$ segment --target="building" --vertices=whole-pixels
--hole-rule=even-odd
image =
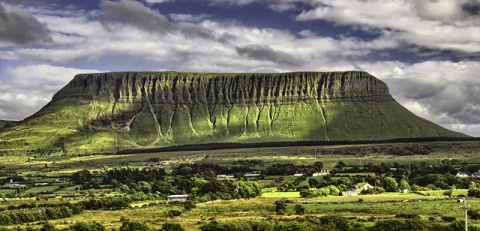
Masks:
[[[461,178],[465,178],[469,177],[469,174],[466,172],[458,172],[456,175],[456,177]]]
[[[313,173],[312,177],[313,176],[317,176],[330,175],[330,170],[321,170],[318,172]]]
[[[53,181],[56,183],[63,183],[71,181],[70,180],[70,178],[66,178],[62,177],[63,178],[57,178]]]
[[[256,177],[260,176],[260,173],[262,172],[258,171],[254,171],[252,172],[247,172],[243,175],[246,177]]]
[[[471,175],[473,177],[480,178],[480,170],[476,172]]]
[[[186,201],[188,199],[188,195],[169,195],[167,199],[170,201]]]
[[[360,194],[361,194],[362,191],[366,191],[370,189],[373,189],[374,187],[368,183],[360,183],[356,185],[355,184],[355,189],[347,191],[343,191],[342,194],[344,196],[356,196]]]
[[[14,182],[13,179],[10,179],[10,182],[5,183],[4,187],[17,188],[22,188],[27,187],[33,184],[29,182]]]
[[[234,178],[234,175],[230,174],[221,174],[217,175],[217,178]]]
[[[304,173],[302,172],[297,172],[292,176],[300,177],[304,175]]]

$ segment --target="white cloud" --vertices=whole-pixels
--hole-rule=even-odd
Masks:
[[[356,26],[366,31],[378,30],[382,32],[382,39],[400,43],[405,43],[432,49],[448,50],[476,54],[480,49],[480,17],[477,15],[469,15],[462,10],[461,4],[468,1],[442,0],[443,1],[434,0],[416,1],[394,0],[356,0],[348,1],[326,0],[317,0],[314,9],[304,11],[296,17],[297,20],[304,21],[321,19],[330,21],[340,25],[345,25]]]
[[[17,120],[22,119],[33,114],[50,101],[52,96],[77,74],[82,73],[100,72],[96,70],[72,68],[42,64],[40,65],[33,65],[21,66],[13,68],[7,68],[6,73],[9,78],[0,81],[0,118],[10,120]]]
[[[198,22],[210,17],[210,15],[206,14],[200,14],[196,15],[188,14],[169,14],[169,16],[173,21],[182,22]]]
[[[449,21],[463,19],[466,15],[462,9],[461,1],[455,0],[440,0],[442,1],[434,0],[424,0],[422,1],[416,1],[417,7],[417,11],[420,16],[432,20]]]
[[[6,71],[12,78],[19,79],[40,79],[46,81],[56,81],[60,82],[65,83],[71,80],[76,74],[83,73],[96,73],[102,71],[96,70],[84,69],[72,68],[57,66],[53,66],[45,64],[41,64],[35,65],[22,66],[14,68],[7,68]]]

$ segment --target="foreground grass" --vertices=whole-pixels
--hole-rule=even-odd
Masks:
[[[151,201],[135,202],[132,208],[120,210],[108,211],[103,210],[95,211],[86,211],[81,214],[68,218],[49,221],[60,228],[69,226],[77,222],[89,222],[96,221],[105,225],[107,229],[118,228],[121,224],[121,220],[127,219],[144,222],[154,230],[161,228],[162,224],[168,221],[179,223],[188,230],[196,230],[213,218],[221,222],[239,220],[286,220],[293,219],[301,215],[295,215],[294,206],[299,204],[306,208],[306,215],[320,216],[331,215],[347,217],[367,224],[380,219],[392,219],[398,214],[418,214],[423,218],[441,222],[441,217],[448,216],[463,220],[463,210],[459,207],[459,203],[454,198],[450,199],[443,196],[438,196],[443,190],[438,191],[430,191],[432,196],[424,196],[412,193],[387,193],[379,195],[343,196],[332,196],[309,199],[298,198],[293,192],[270,192],[260,198],[208,202],[199,204],[192,211],[184,211],[182,206],[173,204],[163,201]],[[289,200],[286,215],[276,215],[275,210],[275,201],[287,196]],[[11,204],[31,203],[33,199],[13,199],[0,203],[2,207]],[[173,208],[183,211],[180,216],[175,218],[167,218],[166,213]],[[471,209],[480,209],[480,199],[467,199]],[[49,203],[59,203],[64,199],[58,198],[49,199]],[[151,202],[159,203],[157,205],[149,206]],[[454,194],[461,192],[463,190],[456,190]]]
[[[333,169],[339,160],[349,165],[362,166],[366,164],[396,163],[405,164],[417,162],[434,163],[446,159],[455,159],[473,164],[480,163],[478,156],[480,152],[480,141],[434,142],[412,143],[382,144],[347,145],[311,146],[254,148],[211,150],[187,151],[151,153],[116,155],[65,156],[55,156],[29,160],[29,156],[15,156],[2,163],[6,170],[12,170],[20,172],[24,175],[33,174],[40,171],[49,176],[59,176],[83,169],[99,169],[103,167],[120,167],[124,166],[137,167],[155,166],[157,162],[147,162],[152,158],[159,158],[163,161],[173,161],[177,163],[191,163],[195,162],[212,163],[223,165],[230,165],[233,161],[254,159],[263,161],[265,167],[273,163],[290,162],[297,164],[310,164],[315,161],[322,161],[325,169]],[[414,146],[419,146],[428,148],[432,150],[430,154],[394,155],[384,153],[377,150],[403,149]]]

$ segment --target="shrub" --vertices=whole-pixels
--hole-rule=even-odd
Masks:
[[[71,230],[74,231],[103,231],[107,230],[105,228],[102,224],[95,222],[88,224],[84,222],[78,222],[71,226]]]
[[[161,230],[164,231],[185,231],[185,230],[180,224],[174,223],[164,223]]]
[[[122,224],[122,225],[119,230],[120,231],[149,231],[150,229],[147,225],[141,222],[131,221],[124,221]]]
[[[174,209],[170,210],[167,212],[168,217],[173,218],[177,216],[180,216],[181,215],[181,211]]]
[[[285,214],[287,205],[286,206],[286,201],[284,199],[280,199],[282,200],[275,201],[275,210],[276,214],[282,215]]]
[[[295,214],[300,215],[306,214],[305,213],[305,209],[306,211],[305,207],[301,206],[303,205],[297,204],[296,204],[294,208],[295,212]]]
[[[472,219],[476,220],[480,219],[480,210],[469,210],[467,213],[470,219]]]
[[[456,220],[456,218],[455,217],[447,216],[442,216],[441,219],[446,222],[451,222]]]
[[[420,216],[417,214],[398,214],[394,217],[398,218],[413,219],[420,219]]]

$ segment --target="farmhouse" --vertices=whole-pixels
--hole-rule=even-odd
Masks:
[[[366,191],[370,189],[373,189],[374,187],[368,183],[360,183],[356,185],[355,184],[355,189],[348,191],[343,191],[342,194],[344,196],[355,196],[359,195],[362,191]]]
[[[7,187],[14,188],[16,187],[19,188],[27,187],[33,184],[29,182],[14,182],[12,178],[10,181],[10,182],[5,183],[4,187]]]
[[[480,170],[472,174],[472,177],[480,178]]]
[[[188,197],[188,195],[169,195],[167,199],[170,201],[186,201]]]
[[[234,178],[234,175],[230,174],[221,174],[217,175],[217,178]]]
[[[53,181],[56,183],[63,183],[68,182],[72,179],[68,178],[65,178],[63,177],[61,178],[57,178]]]
[[[313,173],[312,177],[313,176],[317,176],[330,175],[330,170],[321,170],[318,172]]]
[[[293,176],[299,177],[304,175],[304,173],[302,172],[296,172]]]
[[[461,178],[465,178],[469,177],[469,174],[466,172],[458,172],[456,175],[456,177]]]
[[[260,176],[260,171],[254,171],[252,172],[245,172],[244,176],[247,177],[256,177]]]

